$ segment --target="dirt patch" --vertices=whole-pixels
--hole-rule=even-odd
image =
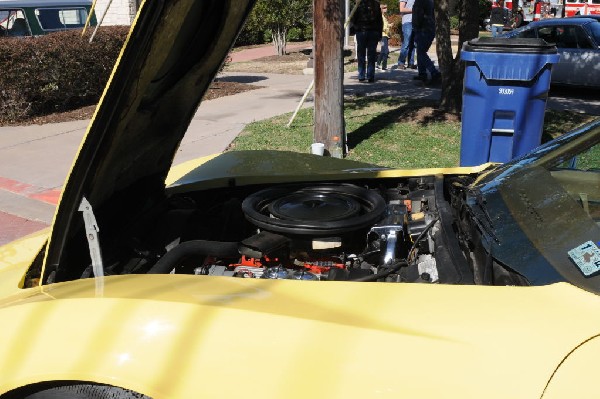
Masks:
[[[281,56],[275,55],[263,57],[255,60],[232,63],[227,65],[224,69],[225,72],[239,72],[262,73],[269,73],[295,75],[299,75],[304,74],[304,70],[308,68],[312,68],[311,50],[304,49],[291,51],[287,54]],[[357,64],[350,50],[344,50],[344,71],[347,72],[355,71],[357,68]]]
[[[88,105],[74,110],[35,117],[30,119],[7,125],[24,125],[41,124],[56,123],[80,120],[89,119],[92,117],[97,105]],[[235,82],[231,82],[213,81],[203,100],[212,100],[218,98],[236,94],[255,89],[260,88],[260,86]]]
[[[230,64],[225,67],[224,71],[229,72],[242,72],[265,73],[287,74],[298,75],[303,74],[303,69],[307,68],[310,58],[309,53],[297,51],[280,56],[276,55],[264,57],[250,61],[238,62]]]
[[[218,81],[214,81],[205,95],[204,100],[211,100],[222,97],[238,94],[243,92],[253,90],[262,87],[250,84],[235,82]]]
[[[418,99],[409,102],[398,109],[399,113],[394,116],[397,123],[409,123],[425,125],[431,123],[445,122],[450,123],[460,123],[460,115],[447,112],[437,108],[438,103],[436,100]]]
[[[371,124],[376,125],[398,124],[417,125],[425,126],[432,123],[460,123],[460,115],[445,111],[438,108],[438,101],[434,99],[409,99],[401,97],[391,97],[383,95],[365,97],[345,96],[345,108],[350,118],[357,116],[372,114],[377,115],[376,121],[372,121]]]
[[[25,120],[10,125],[27,125],[40,124],[56,123],[80,120],[88,119],[92,117],[96,107],[96,105],[90,105],[73,110],[69,111],[40,116]]]
[[[460,117],[459,115],[443,111],[434,107],[430,105],[423,105],[419,107],[418,106],[414,107],[414,113],[408,118],[399,118],[398,122],[410,122],[420,124],[424,124],[434,122],[460,122]]]
[[[301,46],[307,48],[308,48],[312,46],[312,41],[300,41],[296,42],[288,42],[285,50],[289,50],[293,45],[293,47],[297,47]],[[242,51],[248,49],[260,48],[265,47],[265,44],[254,44],[256,45],[252,45],[236,46],[236,47],[232,49],[232,53],[234,53]],[[274,49],[274,46],[271,44],[270,46]]]

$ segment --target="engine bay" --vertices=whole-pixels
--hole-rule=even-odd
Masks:
[[[194,239],[178,243],[170,252],[169,256],[160,259],[148,272],[153,273],[181,272],[206,275],[248,278],[287,279],[324,281],[339,280],[364,281],[408,281],[439,282],[439,276],[436,265],[433,238],[439,217],[435,199],[434,178],[414,178],[391,187],[373,187],[348,183],[312,183],[274,186],[257,190],[242,198],[230,198],[220,211],[228,214],[231,225],[242,226],[223,229],[246,233],[238,237],[225,233],[217,240],[214,236],[208,241]],[[195,199],[187,197],[188,201],[198,204]]]
[[[97,219],[114,223],[102,222],[101,237],[104,275],[133,274],[182,274],[236,278],[285,279],[316,281],[358,281],[464,284],[522,283],[518,278],[499,281],[488,281],[478,277],[486,260],[478,260],[476,241],[472,225],[465,222],[465,189],[473,180],[473,176],[439,176],[418,177],[224,187],[206,190],[181,192],[164,197],[162,201],[140,209],[123,227],[123,215],[109,219],[100,211]],[[48,275],[47,282],[52,282],[91,277],[95,276],[84,234],[79,234],[69,245],[67,264],[72,266],[58,268]],[[88,264],[84,270],[75,268],[75,264]]]
[[[195,274],[217,275],[256,278],[311,280],[348,280],[371,281],[385,278],[389,281],[401,281],[400,266],[406,266],[411,253],[415,254],[418,246],[428,247],[430,238],[426,233],[431,230],[437,217],[432,186],[423,180],[411,182],[412,187],[398,187],[382,192],[350,184],[324,184],[280,187],[261,190],[250,195],[241,202],[241,209],[246,219],[255,230],[253,234],[241,240],[238,250],[241,255],[240,262],[232,264],[213,257],[205,260],[203,265],[194,269]],[[430,249],[426,249],[427,254],[415,256],[415,272],[425,281],[436,282],[439,278]]]

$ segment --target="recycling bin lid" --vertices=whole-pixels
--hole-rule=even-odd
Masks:
[[[463,51],[474,52],[512,53],[523,54],[557,54],[557,50],[555,45],[551,44],[540,38],[509,38],[487,37],[482,37],[463,43]]]

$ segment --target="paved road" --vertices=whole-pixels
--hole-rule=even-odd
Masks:
[[[0,245],[46,226],[51,223],[60,192],[89,120],[64,123],[15,127],[0,127]],[[248,123],[293,111],[312,80],[312,75],[289,75],[237,73],[225,73],[217,79],[254,84],[262,88],[204,102],[194,117],[175,159],[176,164],[190,159],[223,151]],[[346,94],[379,95],[401,96],[411,98],[439,98],[440,90],[415,85],[412,79],[416,71],[389,70],[385,72],[378,71],[376,83],[372,84],[359,83],[354,73],[344,76],[344,89]],[[574,110],[600,116],[600,96],[586,95],[581,91],[563,91],[552,92],[548,104],[548,108]],[[251,55],[246,52],[232,53],[234,63],[273,54],[271,47],[252,49]],[[313,100],[309,97],[305,106],[311,106]],[[395,53],[390,56],[395,60]]]

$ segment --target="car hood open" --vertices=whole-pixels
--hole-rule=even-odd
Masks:
[[[172,163],[175,153],[204,94],[222,65],[239,31],[253,4],[252,0],[186,0],[174,1],[154,0],[143,3],[87,132],[64,188],[54,221],[50,240],[44,262],[45,277],[60,263],[66,242],[75,234],[80,234],[83,222],[78,210],[83,197],[87,198],[97,215],[126,211],[120,205],[125,198],[128,204],[146,203],[163,194],[165,178]]]

